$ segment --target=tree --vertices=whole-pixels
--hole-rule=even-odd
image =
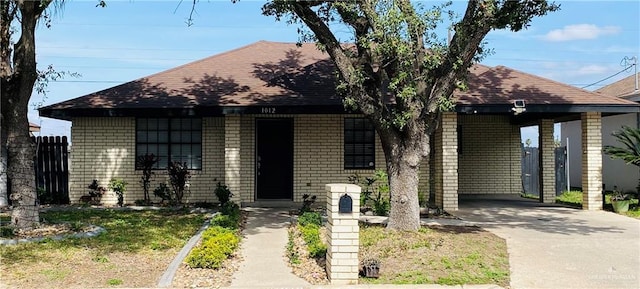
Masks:
[[[420,161],[428,157],[430,139],[438,125],[441,112],[451,109],[455,103],[451,96],[456,88],[464,88],[464,80],[471,65],[480,60],[485,53],[482,47],[484,37],[490,30],[508,28],[514,31],[527,27],[532,18],[559,9],[558,5],[539,0],[508,1],[504,0],[470,0],[463,18],[452,26],[453,35],[449,43],[437,35],[436,29],[443,21],[443,11],[450,3],[426,9],[407,0],[309,1],[275,0],[263,5],[263,14],[272,16],[302,25],[301,41],[315,40],[328,54],[335,64],[339,81],[338,88],[345,105],[360,112],[372,122],[379,136],[385,156],[391,191],[391,206],[388,229],[417,230],[419,226],[418,181]],[[334,31],[336,23],[342,27],[347,27],[351,34],[352,45],[345,45],[338,40]],[[450,11],[449,16],[453,20],[454,14]]]
[[[1,44],[0,53],[0,82],[2,98],[1,103],[1,128],[6,138],[2,140],[2,145],[7,147],[6,168],[7,177],[11,184],[8,188],[13,205],[12,224],[19,229],[26,229],[31,228],[39,222],[39,216],[37,204],[37,194],[35,189],[34,162],[35,148],[29,137],[29,125],[27,115],[28,103],[38,76],[36,65],[35,50],[35,32],[36,26],[53,0],[30,1],[24,0],[0,1],[0,18],[1,22],[0,35]],[[21,35],[14,44],[12,36],[16,32]]]
[[[608,145],[604,147],[603,151],[613,159],[621,159],[627,164],[631,164],[640,167],[640,129],[633,128],[628,126],[623,126],[620,131],[616,131],[611,135],[624,146],[619,147]],[[637,188],[637,195],[640,200],[640,179]]]

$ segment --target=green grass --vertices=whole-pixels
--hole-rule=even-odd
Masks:
[[[123,280],[119,279],[109,279],[107,282],[107,284],[113,286],[117,286],[123,284]]]
[[[564,193],[556,198],[556,203],[560,203],[577,207],[582,207],[583,195],[583,191],[565,191]],[[630,204],[630,210],[625,213],[620,214],[635,218],[640,219],[640,207],[638,199],[632,197]],[[611,203],[611,197],[609,193],[605,193],[605,205],[604,209],[610,211],[612,210]]]
[[[564,191],[561,195],[556,197],[556,203],[564,204],[577,207],[582,207],[583,195],[584,194],[580,191],[573,190],[571,191]]]
[[[360,233],[360,260],[373,258],[380,261],[380,278],[376,279],[368,278],[361,278],[361,283],[386,284],[433,284],[450,285],[473,284],[497,284],[506,287],[509,283],[509,272],[508,255],[505,241],[499,237],[475,227],[449,227],[445,226],[423,227],[417,232],[403,232],[387,230],[379,226],[361,226]]]
[[[75,250],[90,250],[95,252],[95,262],[108,262],[108,258],[104,257],[107,253],[118,252],[136,253],[182,247],[204,222],[205,216],[201,214],[191,214],[186,211],[171,211],[167,210],[153,211],[96,210],[83,210],[53,211],[41,213],[41,218],[51,223],[66,222],[75,223],[79,222],[92,224],[105,228],[106,232],[96,237],[90,238],[76,238],[54,241],[49,239],[39,243],[29,243],[12,246],[0,246],[0,254],[7,265],[26,262],[53,262],[61,260],[47,260],[50,252],[61,252],[71,256]]]

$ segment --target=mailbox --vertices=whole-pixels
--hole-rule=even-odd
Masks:
[[[347,194],[345,194],[339,198],[339,208],[338,212],[341,213],[352,213],[353,211],[353,201],[351,197]]]

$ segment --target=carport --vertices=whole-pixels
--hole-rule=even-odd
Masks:
[[[540,170],[540,203],[553,203],[556,195],[555,188],[554,123],[576,120],[581,120],[582,150],[582,188],[584,193],[583,210],[602,210],[602,148],[601,117],[609,115],[640,112],[640,106],[634,102],[614,97],[609,97],[501,66],[494,67],[478,66],[481,71],[470,74],[468,91],[456,92],[457,104],[454,112],[443,113],[440,125],[432,140],[432,155],[429,174],[434,176],[432,190],[436,205],[447,211],[458,211],[459,197],[464,195],[517,194],[521,192],[520,163],[521,146],[520,127],[537,125],[539,129]]]

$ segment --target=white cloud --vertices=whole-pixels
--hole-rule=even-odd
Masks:
[[[616,26],[607,26],[599,27],[595,25],[591,24],[578,24],[574,25],[568,25],[561,29],[552,30],[542,37],[544,40],[556,42],[576,40],[580,40],[595,39],[601,36],[617,34],[621,31],[620,27]]]
[[[578,75],[591,75],[604,74],[609,72],[611,67],[599,65],[587,65],[581,67],[577,69],[575,74]]]

